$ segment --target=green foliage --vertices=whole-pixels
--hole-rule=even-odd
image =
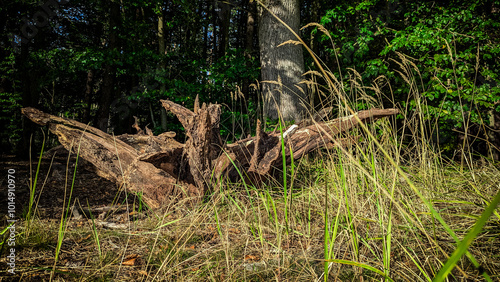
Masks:
[[[129,98],[157,104],[159,99],[167,99],[191,109],[194,107],[194,100],[198,94],[200,101],[231,105],[237,94],[238,88],[244,80],[255,81],[258,77],[258,62],[253,58],[249,59],[245,58],[243,50],[235,49],[230,49],[224,57],[211,64],[200,59],[192,59],[180,60],[179,54],[173,53],[165,55],[165,60],[174,63],[165,69],[159,69],[140,74],[148,87],[143,87],[142,90],[131,94]],[[248,121],[251,115],[255,115],[255,104],[252,100],[247,102],[245,109],[224,108],[222,116],[222,135],[226,136],[233,133],[230,129],[234,117],[238,120],[244,119]],[[170,130],[180,131],[184,130],[172,114],[169,118]],[[163,84],[165,90],[161,90]],[[250,128],[246,128],[247,133]]]
[[[385,88],[386,92],[393,91],[394,101],[385,100],[384,103],[396,103],[411,110],[423,110],[427,119],[437,121],[442,135],[457,136],[450,132],[456,128],[463,128],[467,123],[481,125],[488,124],[494,111],[500,112],[500,76],[500,64],[497,58],[500,52],[498,33],[500,26],[499,14],[494,11],[494,4],[482,1],[464,2],[457,1],[435,2],[410,2],[403,5],[397,1],[364,0],[364,1],[345,2],[326,12],[320,21],[330,32],[330,36],[334,40],[335,48],[326,48],[331,55],[337,53],[341,69],[335,73],[345,79],[349,76],[348,68],[352,68],[360,72],[363,85],[371,85],[373,80],[379,76],[384,76],[393,84],[391,89]],[[421,103],[408,94],[416,90],[425,100]],[[329,42],[329,38],[323,34],[322,39],[325,45]],[[358,104],[357,109],[366,107]]]
[[[6,39],[22,36],[23,18],[32,19],[35,13],[44,9],[33,2],[14,1],[0,8],[0,15],[5,26],[0,53],[0,72],[2,80],[0,99],[2,106],[2,143],[18,143],[22,126],[19,111],[19,106],[36,106],[49,112],[88,122],[94,127],[99,112],[107,106],[101,105],[105,78],[112,88],[111,122],[117,134],[131,131],[132,115],[139,117],[141,126],[148,124],[157,134],[163,131],[160,120],[161,106],[158,99],[169,99],[191,109],[197,94],[202,102],[223,104],[221,131],[223,135],[238,138],[251,133],[254,123],[260,112],[257,94],[249,85],[259,80],[259,60],[255,33],[252,47],[248,47],[247,13],[252,10],[248,1],[235,1],[228,21],[220,12],[222,2],[174,0],[165,2],[134,0],[119,3],[119,15],[113,24],[111,20],[112,2],[92,1],[72,1],[51,16],[46,26],[39,28],[36,36],[23,43],[23,48],[7,48],[17,43]],[[352,81],[353,69],[361,75],[356,80],[367,94],[371,95],[388,107],[401,106],[413,111],[425,111],[425,116],[440,128],[440,134],[448,137],[447,149],[454,150],[455,129],[462,130],[468,124],[479,126],[488,125],[493,114],[500,112],[499,20],[499,1],[461,1],[415,2],[388,0],[356,0],[352,1],[301,1],[303,24],[318,22],[329,31],[328,37],[317,29],[312,31],[314,50],[340,81]],[[356,92],[345,91],[357,111],[374,106],[368,99],[359,99]],[[164,52],[159,52],[158,18],[164,18]],[[171,114],[167,119],[168,130],[183,132],[180,124]],[[391,87],[381,79],[374,83],[386,97],[378,97],[375,90],[370,88],[375,78],[386,77]],[[87,75],[90,71],[94,73],[90,94],[86,92]],[[418,93],[418,99],[408,93]]]
[[[1,110],[0,121],[2,132],[2,147],[9,147],[17,143],[20,139],[21,128],[20,124],[21,120],[20,115],[20,110],[21,108],[20,103],[21,97],[20,93],[0,93],[0,98]],[[19,113],[14,115],[13,113]]]
[[[1,146],[4,148],[8,148],[13,146],[19,142],[21,131],[21,122],[20,111],[21,93],[16,91],[12,92],[0,92],[0,103],[1,107],[0,112],[0,132]],[[14,75],[15,71],[12,67],[15,59],[12,53],[3,61],[0,61],[0,80],[7,80],[8,77]],[[13,89],[18,82],[18,80],[13,80]]]
[[[413,7],[414,11],[406,14],[412,24],[405,29],[394,33],[394,37],[380,54],[385,55],[395,51],[419,59],[414,61],[419,70],[423,80],[422,95],[428,99],[428,111],[429,117],[439,116],[442,122],[453,121],[455,127],[463,127],[461,115],[462,111],[470,114],[470,121],[475,123],[482,124],[489,119],[487,115],[490,110],[500,110],[497,105],[500,100],[500,91],[497,86],[500,81],[498,74],[500,70],[500,64],[492,58],[497,56],[500,51],[500,45],[492,40],[492,32],[500,27],[500,22],[494,17],[486,17],[476,12],[480,2],[471,4],[469,3],[461,5],[445,6],[432,5],[428,3]]]

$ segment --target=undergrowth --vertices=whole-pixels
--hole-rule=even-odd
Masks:
[[[417,104],[416,110],[400,109],[402,124],[399,128],[391,118],[378,121],[370,127],[353,130],[348,134],[361,137],[351,146],[319,150],[287,166],[276,168],[282,175],[279,182],[253,184],[243,181],[235,183],[225,182],[212,190],[209,200],[192,207],[183,203],[166,203],[161,213],[143,212],[146,216],[139,220],[129,220],[135,208],[129,208],[126,227],[114,229],[100,228],[94,215],[89,216],[85,224],[58,230],[58,223],[31,217],[29,227],[21,225],[18,234],[19,258],[17,272],[48,278],[54,263],[54,280],[92,281],[96,280],[195,281],[363,281],[360,279],[395,281],[454,281],[495,280],[500,278],[500,216],[496,207],[499,199],[500,173],[498,166],[491,159],[474,157],[466,148],[460,152],[461,164],[441,156],[439,144],[432,139],[435,121],[426,119],[425,100],[416,87],[409,87],[414,90],[407,96]],[[351,108],[359,99],[373,107],[382,107],[383,98],[391,95],[372,87],[365,87],[356,82],[359,75],[353,70],[349,87],[336,80],[327,69],[313,75],[324,81],[329,92],[322,101],[328,105],[335,105],[338,115],[351,114]],[[418,79],[411,63],[401,54],[400,76],[411,85]],[[314,77],[308,82],[309,87],[318,87]],[[54,261],[55,249],[61,256]]]

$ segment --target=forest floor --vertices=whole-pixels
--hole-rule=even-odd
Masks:
[[[6,155],[0,162],[2,177],[0,211],[2,220],[1,281],[134,281],[205,281],[324,281],[326,272],[329,281],[379,281],[383,277],[397,281],[431,281],[457,245],[451,235],[438,221],[404,178],[380,160],[375,168],[374,163],[342,159],[329,153],[323,156],[321,152],[298,163],[289,182],[271,183],[263,188],[246,187],[241,183],[229,183],[194,208],[180,203],[166,203],[163,211],[149,212],[136,195],[126,193],[115,185],[92,172],[91,165],[79,161],[64,232],[60,232],[62,213],[67,208],[75,162],[73,157],[68,163],[65,155],[56,155],[51,167],[51,157],[44,157],[41,162],[32,208],[33,217],[27,220],[30,198],[30,163]],[[409,180],[435,208],[456,235],[461,239],[471,229],[489,202],[500,188],[500,169],[487,161],[463,168],[455,164],[406,163],[404,168]],[[464,256],[452,272],[451,280],[462,281],[482,280],[482,272],[488,273],[493,280],[500,279],[500,217],[498,207],[468,250],[481,266],[477,268]],[[7,257],[10,253],[7,210],[8,202],[6,175],[9,169],[15,169],[15,218],[15,275],[7,273]],[[36,159],[31,166],[31,179],[35,179],[38,164]],[[56,262],[57,242],[61,242],[59,255]]]

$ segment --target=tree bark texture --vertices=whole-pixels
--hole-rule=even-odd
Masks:
[[[302,49],[301,45],[287,44],[279,46],[279,45],[289,40],[297,41],[297,38],[280,22],[271,14],[273,14],[282,20],[293,30],[298,34],[300,22],[299,0],[268,0],[262,2],[270,11],[259,5],[258,12],[258,30],[260,53],[261,67],[262,93],[264,97],[264,116],[274,119],[281,117],[285,120],[300,120],[302,115],[307,107],[306,96],[304,88],[299,83],[304,72],[304,62]]]
[[[255,25],[256,6],[256,2],[251,2],[247,0],[246,22],[245,25],[245,40],[244,44],[245,48],[244,55],[246,59],[246,66],[251,69],[251,61],[254,50]],[[250,84],[254,82],[250,82],[249,78],[245,77],[242,84],[242,92],[246,98],[250,98]]]
[[[158,17],[158,45],[159,56],[163,58],[162,64],[161,62],[160,67],[160,73],[164,72],[166,68],[165,59],[166,51],[165,32],[164,19],[165,21],[164,12],[164,7],[160,5],[160,9]],[[160,123],[163,130],[167,130],[167,113],[163,110],[161,110],[160,115]],[[166,85],[163,81],[160,86],[160,91],[163,95],[166,91]]]
[[[217,47],[218,58],[223,58],[225,55],[229,46],[229,33],[231,17],[231,8],[233,4],[230,0],[224,1],[216,1],[216,7],[218,8],[218,12],[217,12],[221,30],[220,33],[219,43]]]
[[[86,85],[84,95],[84,101],[83,122],[85,123],[89,123],[90,121],[91,106],[94,87],[95,82],[94,79],[95,70],[91,69],[90,68],[87,72],[87,74]]]
[[[197,97],[193,111],[167,100],[161,100],[163,107],[177,116],[185,129],[187,137],[186,143],[182,144],[174,140],[175,133],[169,132],[154,136],[149,128],[141,129],[136,121],[133,127],[137,130],[137,134],[131,135],[126,134],[114,137],[100,130],[76,121],[47,114],[33,108],[22,108],[23,115],[41,125],[48,125],[50,130],[58,136],[60,142],[65,148],[74,152],[78,147],[80,156],[94,165],[99,175],[123,186],[130,191],[142,194],[142,198],[151,209],[161,208],[166,202],[188,197],[192,202],[199,201],[210,189],[219,185],[225,178],[235,182],[244,174],[245,180],[258,185],[264,179],[269,178],[274,167],[282,167],[283,162],[282,145],[284,143],[286,161],[297,160],[315,149],[349,145],[356,142],[355,138],[347,138],[340,135],[357,126],[358,122],[354,115],[335,119],[330,121],[321,121],[329,111],[325,110],[312,120],[305,120],[287,128],[282,132],[264,132],[261,128],[261,122],[257,121],[257,135],[229,144],[223,144],[219,130],[221,106],[217,104],[204,104],[200,108]],[[366,123],[398,113],[398,109],[372,109],[355,113],[361,122]]]
[[[115,97],[116,67],[115,62],[110,62],[105,65],[104,70],[103,79],[102,94],[99,105],[99,113],[97,117],[97,127],[103,131],[107,131],[109,121],[110,107]],[[120,25],[120,5],[116,2],[110,2],[109,30],[108,39],[108,48],[111,52],[115,51],[118,52],[119,40],[117,32],[118,28]]]

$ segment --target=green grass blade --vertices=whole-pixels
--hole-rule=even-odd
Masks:
[[[173,220],[169,222],[163,224],[155,228],[155,230],[158,230],[169,225],[179,221],[183,219],[184,218],[179,218],[174,220]]]
[[[355,266],[360,267],[378,274],[382,276],[389,281],[394,281],[383,272],[369,265],[353,261],[337,259],[331,259],[326,261],[330,262],[343,264]]]
[[[445,264],[441,269],[436,276],[433,281],[439,282],[444,281],[449,274],[456,265],[460,258],[466,253],[468,248],[475,238],[479,234],[491,215],[492,215],[500,201],[500,190],[495,197],[483,212],[478,220],[474,226],[467,234],[461,242],[460,242],[455,250]]]
[[[92,232],[94,236],[95,241],[98,248],[99,257],[102,258],[102,253],[101,246],[99,238],[99,234],[98,234],[95,222],[95,219],[92,213],[90,205],[87,198],[87,206],[90,212],[90,215],[92,223]]]
[[[283,179],[284,199],[285,207],[284,212],[286,231],[287,235],[289,233],[288,214],[288,200],[287,179],[287,164],[286,159],[285,144],[283,128],[282,121],[280,117],[279,122],[281,140],[282,163],[283,161]]]

